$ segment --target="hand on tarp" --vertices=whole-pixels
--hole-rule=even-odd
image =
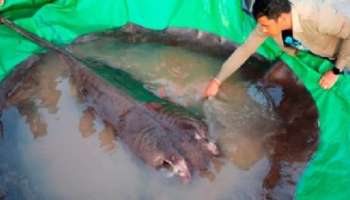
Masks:
[[[328,89],[332,88],[334,84],[335,84],[338,79],[338,77],[339,75],[334,74],[332,70],[331,70],[327,72],[321,77],[321,78],[319,82],[320,86],[324,89]]]
[[[204,99],[205,98],[209,97],[213,97],[216,96],[219,90],[219,88],[221,84],[221,82],[220,81],[216,79],[212,79],[208,84],[203,94]]]
[[[5,0],[0,0],[0,6],[2,6],[5,2]]]

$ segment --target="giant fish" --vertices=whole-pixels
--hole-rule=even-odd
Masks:
[[[117,134],[133,153],[144,161],[148,165],[158,169],[163,167],[167,168],[180,177],[182,181],[186,182],[190,180],[194,171],[204,171],[208,170],[211,158],[219,155],[219,150],[216,144],[208,139],[208,127],[202,120],[200,115],[194,112],[188,110],[181,106],[159,97],[144,88],[143,84],[135,79],[129,74],[122,70],[117,68],[108,66],[104,62],[92,59],[82,59],[78,60],[70,57],[65,57],[71,69],[73,81],[74,81],[80,94],[89,106],[93,107],[99,116],[104,120],[113,126],[116,130]]]

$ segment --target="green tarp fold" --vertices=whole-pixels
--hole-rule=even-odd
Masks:
[[[193,28],[217,34],[239,44],[243,42],[255,25],[254,20],[241,10],[241,0],[169,0],[165,1],[143,0],[105,0],[100,2],[91,0],[7,0],[4,5],[0,6],[1,15],[5,16],[34,33],[55,43],[61,45],[70,43],[77,37],[83,34],[119,27],[129,23],[134,23],[150,29],[163,29],[168,27],[177,28]],[[319,146],[298,184],[296,198],[300,200],[323,200],[327,199],[336,200],[346,200],[350,198],[350,191],[348,187],[350,183],[350,114],[350,83],[349,76],[342,76],[334,87],[328,91],[321,89],[318,84],[320,75],[332,67],[329,62],[302,52],[295,57],[291,57],[281,51],[273,41],[269,40],[257,51],[268,59],[274,59],[278,56],[287,63],[305,85],[314,99],[318,109],[321,134]],[[36,45],[4,27],[0,25],[0,80],[2,80],[12,71],[14,67],[34,53],[44,51]]]

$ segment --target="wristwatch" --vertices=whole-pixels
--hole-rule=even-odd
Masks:
[[[332,68],[332,72],[336,75],[343,75],[344,73],[344,71],[342,71],[338,68],[335,66]]]

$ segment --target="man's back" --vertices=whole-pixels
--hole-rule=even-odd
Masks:
[[[339,52],[340,48],[341,40],[349,37],[350,33],[350,18],[346,15],[344,15],[344,11],[339,9],[340,5],[337,4],[342,1],[328,0],[324,1],[320,0],[311,0],[303,1],[299,0],[297,1],[293,1],[292,13],[293,21],[293,36],[302,42],[304,46],[305,46],[314,53],[324,57],[335,58]],[[350,5],[350,1],[344,1],[348,7]]]

